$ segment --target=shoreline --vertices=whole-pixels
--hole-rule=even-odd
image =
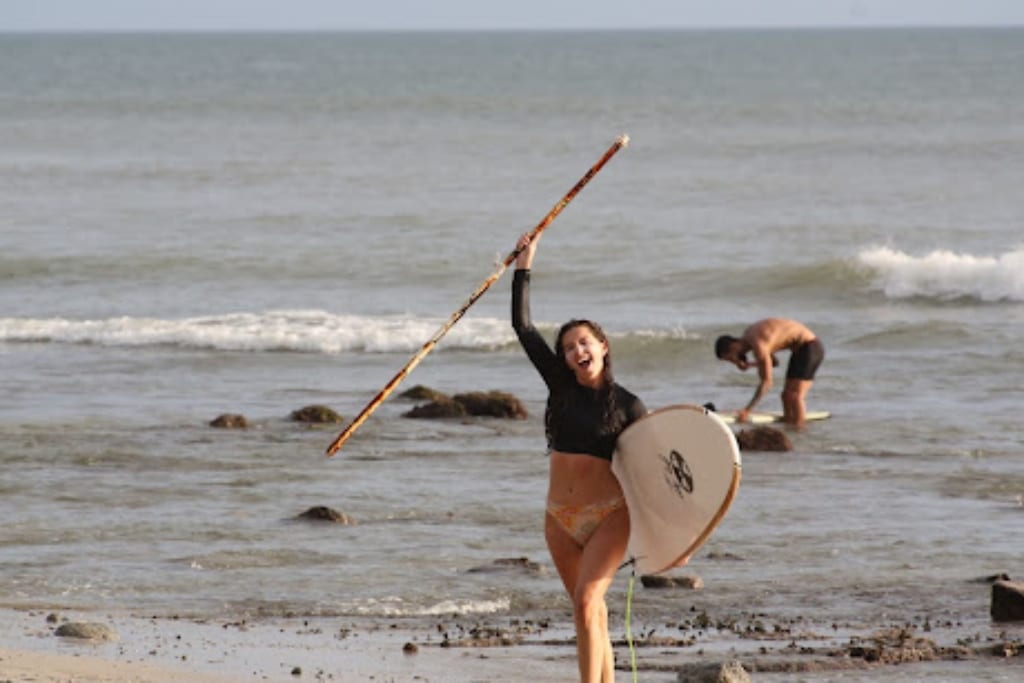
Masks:
[[[539,622],[507,617],[370,618],[308,617],[224,620],[78,614],[56,615],[45,611],[0,609],[0,683],[170,683],[186,680],[196,683],[240,683],[244,681],[449,681],[565,681],[576,676],[575,651],[571,621]],[[992,671],[987,680],[1009,680],[1024,673],[1024,624],[1005,624],[968,632],[956,620],[940,624],[875,624],[860,629],[765,617],[744,624],[706,621],[686,630],[642,627],[633,633],[638,671],[646,682],[681,681],[680,672],[696,674],[737,660],[757,680],[786,680],[777,675],[834,671],[856,672],[856,680],[885,680],[897,670],[912,678],[927,671],[958,679]],[[116,640],[97,642],[53,635],[58,622],[104,623],[117,634]],[[620,679],[630,680],[630,653],[622,629],[612,629]]]

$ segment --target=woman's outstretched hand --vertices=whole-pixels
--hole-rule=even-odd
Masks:
[[[531,239],[530,233],[524,233],[517,242],[517,249],[519,252],[516,261],[516,265],[517,269],[531,269],[532,262],[539,240],[539,234],[536,239]]]

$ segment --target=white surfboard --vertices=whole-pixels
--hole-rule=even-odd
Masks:
[[[724,517],[738,490],[741,472],[740,452],[732,431],[718,415],[698,406],[678,405],[659,409],[634,422],[619,437],[611,468],[622,486],[630,514],[630,533],[626,558],[635,561],[637,572],[644,574],[662,572],[687,560],[704,543]]]
[[[776,423],[781,422],[783,417],[783,413],[773,411],[761,412],[755,411],[750,414],[747,423],[757,425]],[[832,415],[827,411],[807,411],[805,414],[805,421],[814,421],[827,419]],[[726,424],[736,424],[736,413],[739,411],[725,411],[718,414]]]

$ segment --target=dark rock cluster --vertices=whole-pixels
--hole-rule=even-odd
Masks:
[[[507,419],[525,419],[529,416],[522,401],[510,393],[498,391],[458,393],[450,397],[442,393],[419,385],[401,396],[415,400],[419,397],[428,397],[428,402],[416,406],[402,415],[411,418],[456,418],[470,416],[491,417]]]

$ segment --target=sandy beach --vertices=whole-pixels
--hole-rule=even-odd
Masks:
[[[246,681],[566,681],[575,679],[575,659],[570,622],[536,624],[506,619],[373,619],[305,618],[228,622],[15,611],[5,611],[0,636],[0,678],[2,682],[228,683]],[[944,623],[888,623],[857,630],[841,624],[824,625],[802,620],[754,619],[744,624],[702,613],[675,624],[637,625],[633,636],[640,681],[693,681],[736,660],[758,681],[821,680],[866,681],[911,681],[927,679],[950,681],[1014,681],[1024,675],[1024,625],[1014,624],[981,632],[966,633],[955,619]],[[58,623],[104,623],[117,635],[115,640],[100,642],[54,636]],[[620,627],[615,644],[620,680],[631,680],[629,649]]]
[[[0,681],[167,683],[189,681],[200,683],[224,683],[259,680],[408,681],[486,681],[560,680],[551,676],[560,671],[571,676],[575,666],[574,649],[566,634],[547,628],[542,635],[526,635],[519,644],[499,645],[503,637],[468,636],[471,627],[440,619],[434,627],[418,624],[372,621],[357,623],[336,619],[308,619],[221,623],[175,619],[154,619],[76,615],[74,621],[106,623],[119,635],[115,642],[78,641],[53,635],[55,627],[43,612],[6,612],[0,655]],[[520,639],[503,626],[507,643]],[[455,646],[443,645],[447,637]]]

